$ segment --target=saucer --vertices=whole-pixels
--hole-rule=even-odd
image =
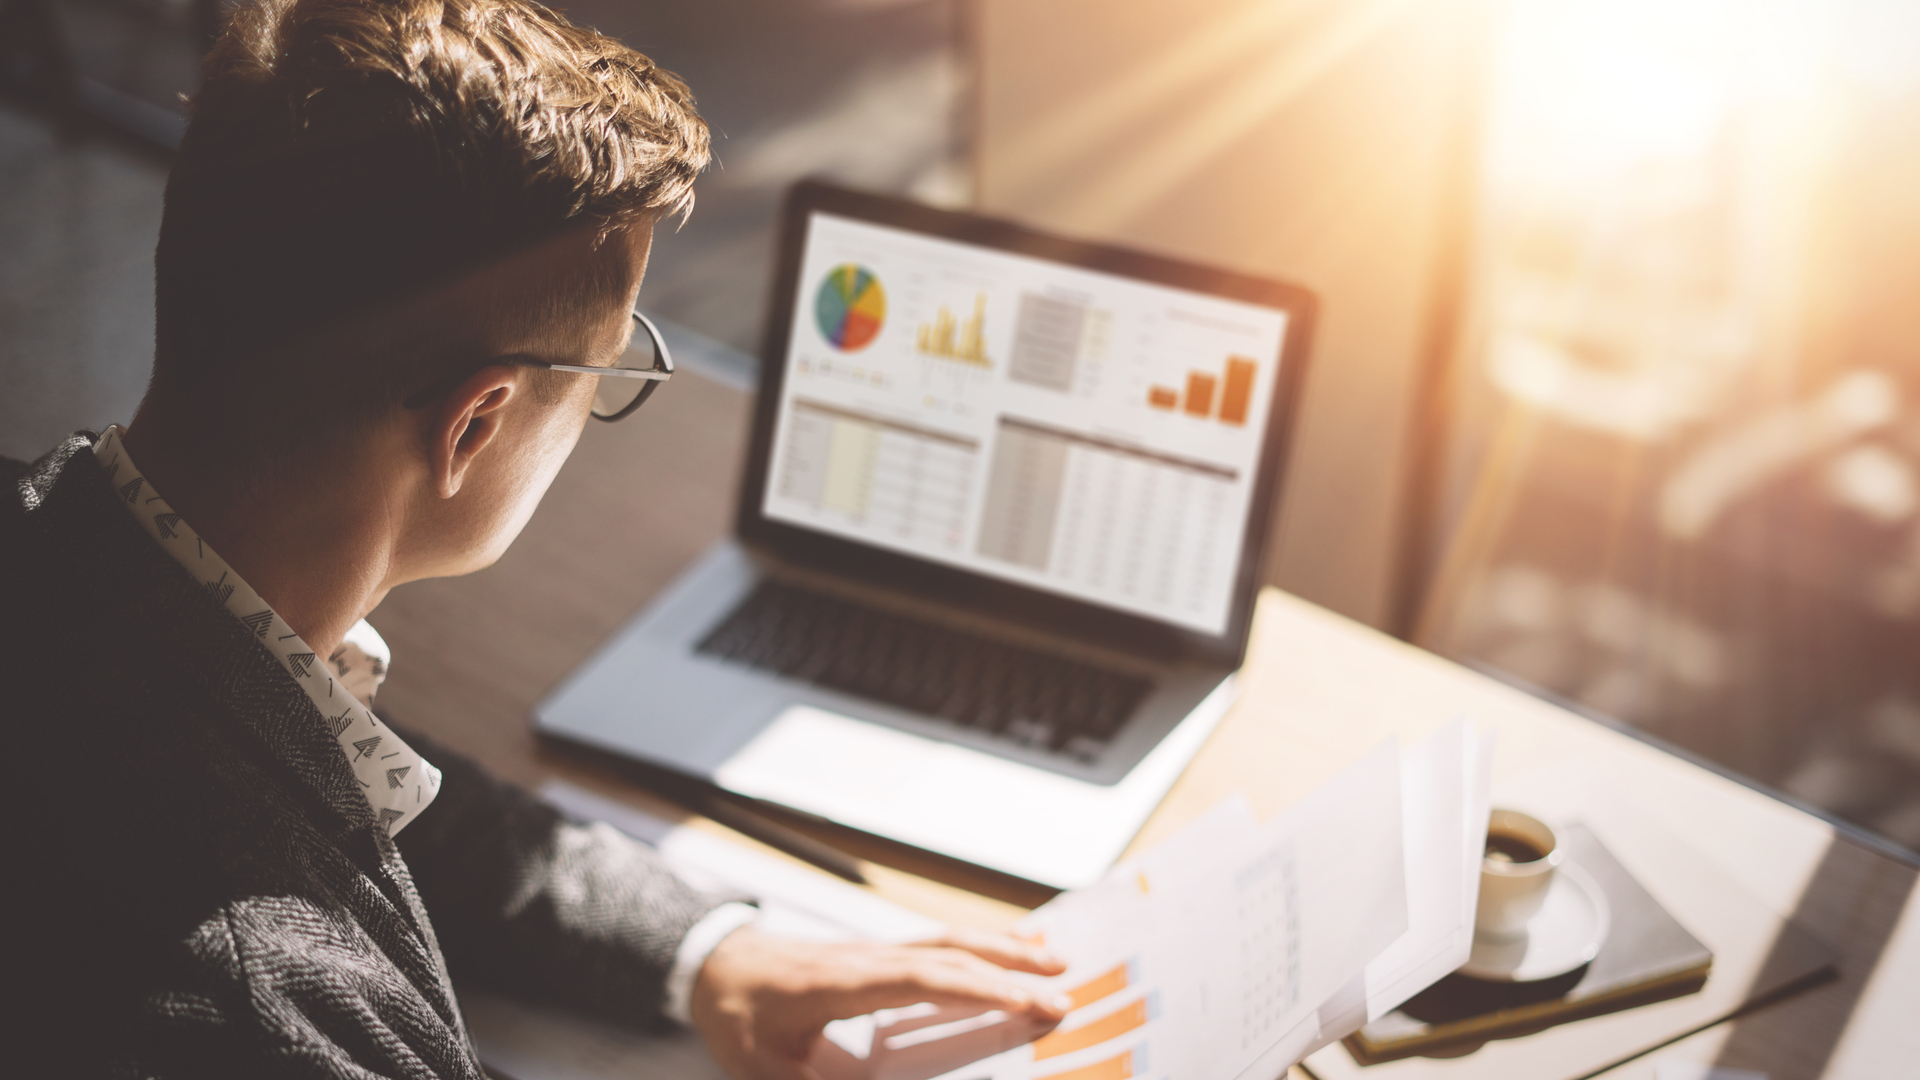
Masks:
[[[1476,935],[1468,962],[1458,969],[1461,974],[1483,980],[1503,982],[1532,982],[1566,974],[1594,959],[1610,929],[1610,909],[1601,887],[1584,869],[1569,861],[1557,869],[1544,904],[1520,935],[1498,940]]]

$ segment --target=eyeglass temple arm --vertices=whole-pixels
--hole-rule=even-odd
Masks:
[[[516,365],[534,367],[555,371],[617,377],[634,378],[655,381],[668,381],[673,373],[671,370],[645,370],[625,368],[611,368],[554,364],[530,359],[518,358],[513,361]]]
[[[675,366],[663,336],[657,327],[647,316],[636,309],[631,311],[632,318],[647,332],[654,349],[656,361],[655,368],[670,376],[675,370]]]
[[[670,352],[660,332],[646,316],[636,310],[630,313],[634,321],[648,334],[655,352],[655,365],[654,369],[612,368],[554,364],[529,358],[516,358],[514,362],[523,366],[537,367],[549,370],[587,374],[664,381],[668,380],[675,371]]]

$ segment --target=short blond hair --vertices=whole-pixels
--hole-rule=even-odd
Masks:
[[[204,63],[203,79],[168,187],[156,263],[156,389],[171,382],[183,391],[303,333],[448,280],[466,269],[585,226],[606,233],[640,219],[687,213],[693,202],[693,181],[709,160],[709,133],[684,82],[639,53],[529,0],[266,0],[240,6]]]

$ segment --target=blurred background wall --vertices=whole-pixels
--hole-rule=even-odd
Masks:
[[[806,174],[1303,282],[1324,300],[1305,410],[1268,578],[1293,592],[1718,764],[1912,849],[1920,844],[1920,140],[1920,0],[585,0],[565,7],[687,77],[715,129],[717,157],[685,229],[660,235],[643,303],[744,385],[752,380],[780,193]],[[151,254],[167,157],[211,8],[201,0],[0,0],[0,453],[32,457],[73,427],[125,420],[137,402],[151,353]],[[28,9],[41,10],[86,83],[63,99]]]

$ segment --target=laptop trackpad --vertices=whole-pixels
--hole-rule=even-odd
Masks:
[[[900,807],[938,767],[944,743],[804,705],[789,706],[715,770],[714,780],[727,789],[844,820],[834,803],[871,811]]]
[[[1127,783],[1099,786],[947,742],[876,725],[809,706],[795,705],[780,713],[715,771],[716,782],[730,790],[811,813],[852,827],[1058,887],[1087,885],[1113,863],[1166,786],[1156,778],[1167,769],[1148,770],[1149,791]],[[1192,747],[1173,747],[1185,754],[1172,764],[1174,773],[1191,755]]]

